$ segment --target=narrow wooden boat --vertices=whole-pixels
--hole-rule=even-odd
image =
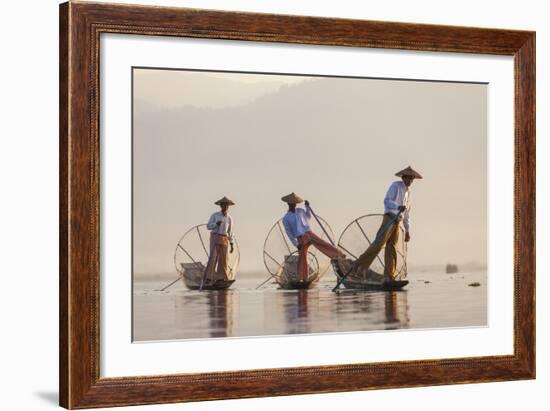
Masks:
[[[365,291],[395,291],[403,289],[406,285],[410,282],[406,280],[397,280],[390,283],[378,282],[379,283],[369,282],[355,282],[352,280],[348,282],[346,278],[343,283],[346,289],[349,289]]]
[[[403,289],[410,281],[400,279],[395,280],[389,283],[385,281],[384,275],[376,272],[371,269],[366,270],[355,270],[347,275],[346,276],[342,284],[346,289],[350,289],[368,291],[393,291]],[[353,262],[349,259],[346,259],[339,262],[333,262],[333,267],[339,282],[345,273],[347,273]]]
[[[197,290],[201,289],[201,284],[206,267],[201,263],[181,263],[181,275],[186,287],[192,290]],[[235,281],[235,279],[218,279],[206,278],[203,285],[202,290],[221,290],[229,288]]]

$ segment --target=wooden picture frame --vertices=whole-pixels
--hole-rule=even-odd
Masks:
[[[60,340],[60,405],[67,408],[84,408],[330,392],[528,379],[535,378],[535,32],[308,17],[226,12],[176,8],[68,2],[60,5]],[[99,53],[101,33],[123,33],[127,34],[277,42],[445,52],[476,53],[513,56],[515,76],[515,130],[514,349],[513,355],[453,359],[423,360],[360,364],[169,375],[148,377],[100,378],[99,361],[99,255],[100,251],[99,190]]]

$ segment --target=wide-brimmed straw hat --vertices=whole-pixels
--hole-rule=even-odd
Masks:
[[[304,200],[297,195],[293,192],[292,193],[282,197],[281,200],[287,203],[292,204],[298,204],[303,202]]]
[[[408,176],[418,179],[422,179],[423,178],[419,173],[414,170],[413,170],[411,166],[408,166],[408,167],[396,173],[395,175],[399,177]]]
[[[235,203],[226,197],[224,195],[224,197],[214,203],[214,204],[219,205],[227,204],[228,205],[235,205]]]

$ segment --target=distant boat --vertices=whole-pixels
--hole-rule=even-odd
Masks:
[[[229,278],[217,278],[216,275],[212,276],[204,276],[209,257],[209,241],[210,233],[205,224],[201,224],[193,227],[186,232],[180,239],[176,247],[174,255],[174,263],[176,270],[183,280],[185,285],[192,290],[201,289],[201,282],[203,290],[219,290],[229,288],[235,281],[240,258],[240,252],[237,240],[234,237],[234,252],[229,254]]]
[[[457,265],[455,264],[447,264],[445,269],[447,274],[451,274],[458,273],[459,270]]]

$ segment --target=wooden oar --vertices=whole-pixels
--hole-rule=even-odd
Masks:
[[[286,265],[287,259],[294,253],[291,253],[284,258],[284,261],[282,266],[275,258],[274,258],[268,253],[264,250],[264,254],[266,255],[272,260],[284,271]],[[264,285],[270,280],[272,279],[276,279],[276,275],[269,273],[270,275],[267,279],[258,286],[255,288],[257,289],[261,288]]]
[[[374,244],[383,235],[399,217],[403,211],[399,211],[386,225],[378,234],[373,242]],[[347,276],[352,272],[354,268],[355,268],[353,263],[352,265],[346,273],[338,280],[336,286],[331,291],[336,292],[344,281]]]
[[[200,267],[200,264],[194,260],[194,259],[185,248],[181,246],[182,245],[178,243],[177,246],[178,247],[184,252],[185,252],[192,262],[198,267]],[[163,291],[170,287],[178,281],[183,278],[183,273],[182,275],[172,282],[163,288],[157,291]]]
[[[260,288],[264,285],[269,281],[273,279],[275,277],[271,275],[266,279],[266,280],[256,287],[256,290]]]
[[[163,288],[157,291],[163,291],[165,290],[174,284],[178,281],[182,279],[182,276],[179,277],[175,280]]]
[[[336,246],[330,235],[328,233],[318,217],[309,204],[309,202],[306,206],[311,212],[318,224],[321,228],[324,233],[330,242],[335,248]]]

